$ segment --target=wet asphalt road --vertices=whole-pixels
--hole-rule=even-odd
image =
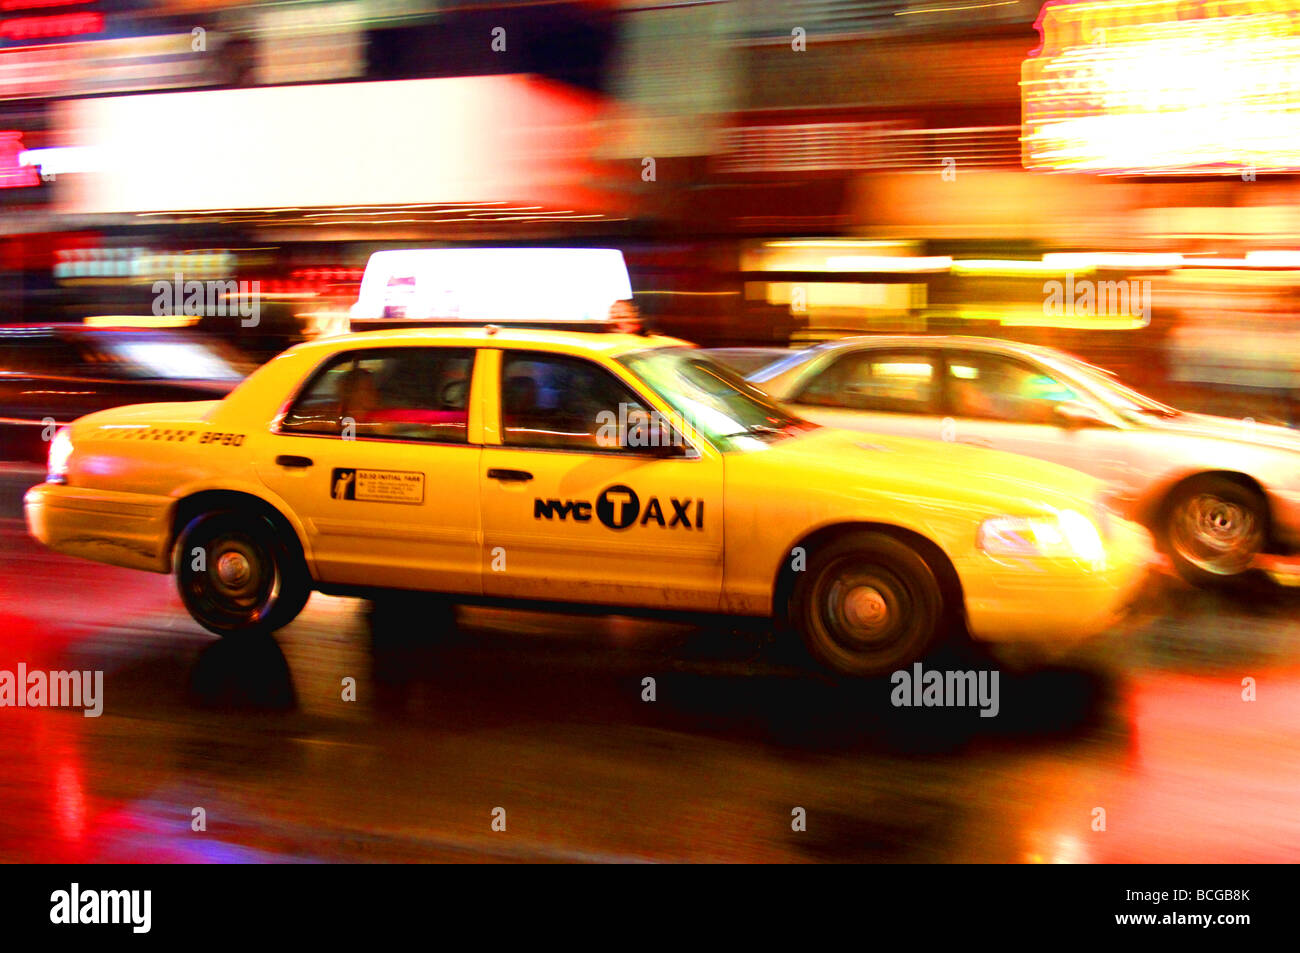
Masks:
[[[270,641],[240,647],[211,638],[184,614],[170,578],[81,562],[45,551],[11,518],[0,520],[0,669],[100,669],[106,674],[102,717],[67,710],[0,708],[0,861],[817,861],[1204,862],[1300,860],[1300,591],[1265,586],[1233,599],[1195,592],[1170,579],[1152,585],[1136,618],[1063,663],[1028,672],[1000,671],[1000,714],[891,707],[888,681],[837,687],[791,670],[763,632],[482,609],[460,609],[454,627],[432,614],[371,632],[363,602],[315,595],[300,618]],[[0,483],[0,517],[17,516],[12,476]],[[1258,700],[1242,701],[1242,679],[1255,679]],[[656,701],[641,700],[645,677],[655,678]],[[792,831],[793,809],[806,811],[806,831]],[[195,807],[206,813],[206,831],[191,829]],[[994,666],[997,660],[961,656],[962,665]],[[491,829],[495,808],[504,808],[505,831]],[[344,700],[344,679],[355,679],[356,700]],[[1097,807],[1105,810],[1105,831],[1093,830]]]

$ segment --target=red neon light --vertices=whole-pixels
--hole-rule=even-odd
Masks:
[[[0,10],[19,10],[84,4],[94,2],[94,0],[0,0]]]
[[[0,188],[12,188],[36,186],[40,184],[39,172],[33,167],[19,165],[19,155],[25,148],[22,139],[22,133],[18,131],[2,131],[0,135]]]
[[[104,24],[104,16],[100,13],[85,12],[60,14],[45,16],[24,17],[0,22],[0,36],[16,40],[25,40],[49,37],[56,37],[103,32]]]

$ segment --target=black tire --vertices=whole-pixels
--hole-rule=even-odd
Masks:
[[[884,675],[923,658],[943,636],[948,616],[942,590],[931,568],[915,550],[892,536],[874,532],[857,532],[843,536],[815,552],[795,585],[789,605],[789,621],[799,634],[808,655],[821,667],[841,676],[859,677]]]
[[[1266,546],[1269,535],[1267,502],[1257,491],[1222,476],[1202,475],[1184,482],[1173,491],[1165,507],[1160,529],[1162,542],[1177,572],[1192,585],[1205,588],[1236,584],[1251,569],[1256,557]]]
[[[235,510],[215,510],[196,515],[181,532],[174,557],[176,580],[181,599],[193,618],[206,629],[224,637],[241,637],[270,633],[290,623],[301,611],[311,595],[311,579],[297,539],[262,514]],[[197,551],[204,553],[202,563],[197,562]]]

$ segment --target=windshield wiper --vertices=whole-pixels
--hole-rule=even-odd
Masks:
[[[780,436],[785,433],[782,429],[763,424],[755,424],[744,428],[746,429],[733,433],[723,434],[721,439],[730,439],[745,436]]]

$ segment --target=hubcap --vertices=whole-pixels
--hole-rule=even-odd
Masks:
[[[236,525],[213,532],[212,517],[199,517],[177,544],[177,579],[181,594],[192,616],[207,628],[222,635],[249,630],[269,618],[277,605],[282,584],[282,572],[274,548],[260,535],[260,527]],[[198,550],[207,554],[206,566],[198,564],[187,555]]]
[[[1200,494],[1188,500],[1176,515],[1172,528],[1172,541],[1178,554],[1190,563],[1204,571],[1222,575],[1238,574],[1249,568],[1262,542],[1262,529],[1255,515],[1248,506],[1210,494]]]
[[[898,589],[882,576],[846,564],[838,573],[833,575],[823,591],[822,601],[823,615],[831,636],[842,648],[855,653],[876,651],[897,636],[899,625],[905,614]]]
[[[238,538],[229,538],[213,543],[214,558],[208,578],[211,595],[222,602],[227,607],[241,611],[260,601],[265,584],[263,565],[256,549],[245,540]]]
[[[220,579],[227,586],[233,588],[240,588],[247,582],[250,575],[250,567],[247,559],[242,553],[232,552],[227,552],[218,557],[217,570]]]
[[[854,630],[860,630],[867,636],[877,635],[889,625],[889,608],[884,598],[876,588],[864,585],[851,588],[844,597],[844,613],[846,621]]]

